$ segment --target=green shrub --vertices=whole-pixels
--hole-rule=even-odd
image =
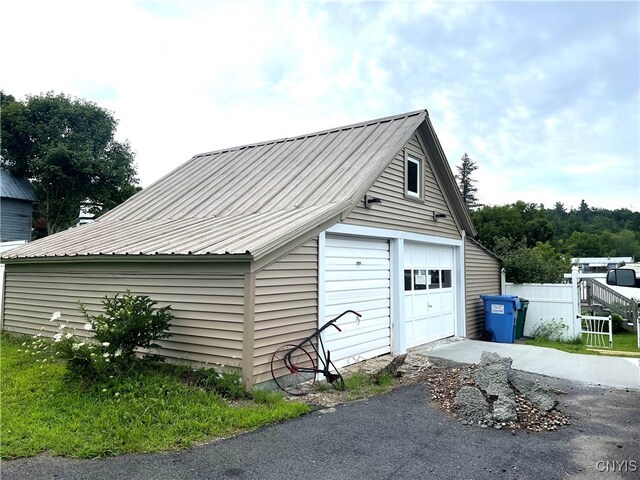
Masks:
[[[76,335],[75,329],[69,326],[68,320],[62,319],[60,312],[53,312],[50,322],[58,322],[58,328],[52,339],[48,339],[39,333],[32,341],[23,344],[38,361],[45,363],[56,358],[66,361],[68,379],[80,380],[92,382],[100,381],[129,373],[139,365],[135,349],[143,348],[148,349],[157,347],[156,341],[171,336],[168,330],[172,317],[170,306],[154,309],[156,303],[147,296],[132,295],[129,290],[123,295],[118,294],[103,299],[104,313],[96,316],[90,315],[84,305],[80,302],[80,308],[86,320],[84,330],[94,332],[93,337],[87,339]]]
[[[503,237],[494,239],[494,252],[501,257],[506,273],[506,281],[517,283],[560,283],[563,279],[563,274],[571,269],[571,264],[568,257],[557,252],[549,242],[542,243],[538,242],[532,249],[526,245],[526,238],[519,241]]]
[[[136,349],[142,348],[146,349],[157,348],[156,341],[170,337],[169,326],[173,318],[170,305],[155,310],[154,307],[158,304],[147,296],[139,295],[132,295],[128,289],[124,295],[117,294],[113,297],[105,296],[102,302],[104,307],[104,314],[93,316],[89,314],[84,305],[80,302],[80,307],[87,322],[85,328],[92,330],[97,341],[105,347],[105,351],[113,354],[120,352],[119,356],[124,363],[134,357]]]
[[[626,331],[623,327],[623,322],[625,322],[625,319],[621,316],[617,314],[612,314],[612,329],[614,334],[621,333],[625,332]]]

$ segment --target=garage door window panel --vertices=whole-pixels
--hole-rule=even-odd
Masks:
[[[440,271],[438,270],[429,270],[429,287],[427,287],[431,290],[440,288]]]
[[[443,289],[448,288],[452,288],[452,271],[450,270],[442,270],[441,273],[441,277],[442,285],[441,285]]]
[[[404,290],[406,291],[410,291],[413,289],[412,278],[412,270],[410,269],[405,269],[404,272]]]
[[[427,286],[427,275],[426,277],[427,271],[424,269],[416,269],[413,276],[414,280],[414,290],[418,291],[421,290],[426,290]]]

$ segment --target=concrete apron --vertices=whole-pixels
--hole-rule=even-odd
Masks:
[[[640,389],[640,359],[567,353],[556,349],[517,344],[509,344],[462,339],[455,339],[417,347],[413,351],[437,358],[441,358],[462,363],[479,363],[483,350],[496,353],[503,357],[509,357],[513,359],[512,367],[518,370],[595,385],[622,388]]]

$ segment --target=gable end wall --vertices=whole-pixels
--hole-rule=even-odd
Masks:
[[[431,160],[422,147],[417,134],[414,134],[410,140],[396,156],[371,187],[368,194],[381,199],[383,204],[376,204],[371,208],[364,208],[364,199],[362,199],[343,222],[347,224],[383,228],[457,239],[461,238],[460,231],[455,221],[436,177]],[[405,197],[405,183],[404,176],[405,148],[407,153],[422,160],[424,167],[424,202],[419,202]],[[445,213],[447,217],[434,222],[433,211],[440,213]]]

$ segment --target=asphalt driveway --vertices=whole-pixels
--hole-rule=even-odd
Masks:
[[[572,425],[555,432],[531,433],[467,427],[446,416],[428,402],[426,386],[419,384],[404,387],[372,399],[339,406],[332,412],[317,412],[301,418],[230,439],[218,441],[182,452],[122,456],[98,460],[72,460],[45,456],[1,462],[1,480],[24,479],[306,479],[491,479],[640,478],[640,392],[636,390],[614,389],[587,386],[569,381],[536,376],[546,383],[568,392],[560,397],[560,408],[572,415]]]

